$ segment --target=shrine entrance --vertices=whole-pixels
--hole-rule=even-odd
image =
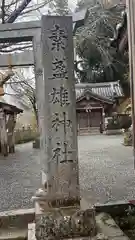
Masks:
[[[96,129],[99,130],[100,128],[100,123],[104,122],[103,121],[102,108],[98,108],[100,109],[95,109],[79,110],[77,112],[77,118],[78,128],[78,132],[79,132],[83,133],[82,132],[86,133],[93,132],[91,131]]]
[[[103,126],[105,115],[105,113],[107,113],[112,109],[113,105],[113,101],[109,99],[93,93],[87,89],[86,89],[82,95],[78,98],[77,97],[76,104],[77,122],[78,130],[78,134],[89,133],[95,133],[95,132],[99,134],[101,133],[101,124],[102,126],[102,131],[104,126]]]
[[[98,108],[96,109],[91,109],[90,113],[89,111],[90,117],[90,127],[95,127],[99,128],[100,127],[100,123],[103,121],[102,118],[102,108]]]

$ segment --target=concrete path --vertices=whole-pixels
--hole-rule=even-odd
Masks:
[[[96,136],[82,136],[78,138],[80,173],[81,192],[83,197],[91,203],[100,202],[105,202],[111,200],[119,200],[135,198],[135,173],[133,167],[132,147],[125,147],[121,144],[122,140],[122,136],[104,136],[98,135]],[[30,200],[37,188],[40,187],[40,163],[39,150],[32,150],[32,143],[21,145],[16,147],[16,155],[11,155],[7,158],[0,157],[0,211],[8,210],[18,208],[28,208],[33,206]]]

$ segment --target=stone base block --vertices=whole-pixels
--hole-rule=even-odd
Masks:
[[[35,223],[30,223],[32,224],[28,224],[28,240],[36,240],[35,233]]]
[[[97,231],[105,236],[107,238],[101,238],[101,239],[105,240],[103,239],[112,240],[129,240],[129,239],[123,232],[111,217],[109,214],[104,213],[100,213],[100,214],[96,216]]]
[[[82,239],[85,237],[94,237],[96,234],[95,209],[81,210],[79,209],[74,207],[56,208],[49,209],[46,211],[40,210],[38,203],[36,205],[35,227],[36,239],[39,240],[49,240],[70,239]]]
[[[10,229],[6,228],[8,229],[0,229],[0,240],[26,240],[27,238],[27,228],[25,229],[9,228]]]
[[[8,211],[0,212],[0,227],[1,229],[14,228],[27,228],[28,224],[28,223],[32,223],[35,219],[35,209],[33,208],[31,209],[24,209],[12,210]]]
[[[35,233],[35,223],[31,223],[33,224],[29,224],[28,227],[28,240],[36,240]],[[97,240],[96,237],[90,238],[92,237],[82,237],[84,238],[80,237],[78,238],[74,238],[74,240]],[[64,240],[73,240],[73,238],[67,238]]]
[[[96,213],[97,214],[102,213],[102,212],[106,213],[110,215],[114,218],[117,216],[123,215],[123,213],[127,212],[130,206],[132,206],[132,210],[133,208],[135,211],[135,207],[134,204],[135,200],[131,201],[132,202],[128,201],[114,201],[103,204],[96,204],[94,205]]]

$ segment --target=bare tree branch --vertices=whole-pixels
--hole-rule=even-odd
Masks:
[[[2,24],[6,23],[5,22],[5,0],[2,0],[2,4],[1,8],[2,14],[1,16],[2,20]]]
[[[31,1],[32,0],[24,0],[19,6],[17,9],[15,9],[6,21],[6,23],[13,23],[17,18],[20,14],[27,6]]]
[[[8,86],[9,84],[13,93],[10,93],[6,92],[6,94],[10,95],[16,98],[18,101],[24,108],[29,109],[33,109],[34,114],[38,124],[37,108],[36,103],[36,96],[35,83],[35,79],[32,75],[32,77],[25,77],[25,71],[23,70],[17,70],[15,71],[14,72],[14,76],[12,77],[8,83]],[[32,71],[31,74],[33,75]]]

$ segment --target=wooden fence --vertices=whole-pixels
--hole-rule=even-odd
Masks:
[[[37,129],[33,129],[30,127],[23,127],[20,129],[15,129],[15,144],[19,144],[28,142],[33,141],[38,137],[38,134]]]

